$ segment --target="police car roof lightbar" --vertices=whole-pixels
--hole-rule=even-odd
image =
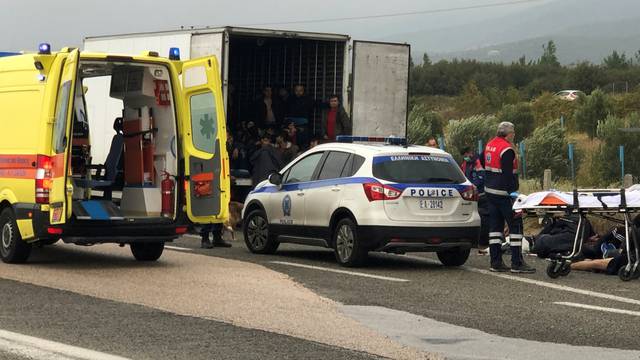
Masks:
[[[340,135],[336,137],[336,141],[345,143],[362,142],[375,142],[388,144],[393,145],[406,145],[407,143],[406,138],[396,137],[380,137],[360,136],[356,136]]]

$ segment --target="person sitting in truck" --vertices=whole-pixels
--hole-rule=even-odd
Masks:
[[[345,110],[341,105],[338,95],[332,94],[329,98],[328,107],[323,111],[321,136],[326,140],[335,141],[337,135],[351,135],[352,129],[352,125],[351,120]]]

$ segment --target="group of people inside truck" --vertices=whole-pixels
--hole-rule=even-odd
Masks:
[[[233,177],[250,177],[254,186],[267,178],[270,173],[279,170],[303,152],[319,143],[334,141],[338,135],[351,135],[351,119],[341,104],[339,95],[331,95],[324,101],[314,100],[306,94],[304,85],[299,84],[294,87],[292,97],[286,89],[280,89],[276,95],[271,85],[264,86],[260,95],[255,99],[248,119],[236,119],[232,111],[230,111],[229,118],[227,149],[230,157],[230,165]],[[313,126],[315,112],[322,114],[319,126]]]

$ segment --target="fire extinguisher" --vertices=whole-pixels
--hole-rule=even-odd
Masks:
[[[174,200],[175,186],[174,182],[171,178],[171,176],[168,172],[164,171],[164,177],[161,183],[161,190],[162,194],[161,203],[161,213],[163,217],[173,218],[174,213]]]

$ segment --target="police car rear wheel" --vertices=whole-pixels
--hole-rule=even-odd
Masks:
[[[361,245],[358,237],[356,224],[350,218],[346,218],[340,220],[337,224],[334,231],[334,250],[337,261],[344,266],[351,267],[363,265],[367,256],[367,251]]]
[[[130,245],[131,251],[135,259],[139,261],[155,261],[159,259],[163,252],[164,248],[164,242],[150,242],[148,243],[131,243]]]
[[[277,249],[279,245],[274,236],[269,231],[266,215],[262,210],[253,210],[247,217],[244,223],[244,237],[247,247],[252,253],[265,254],[273,254]]]
[[[458,248],[454,249],[443,251],[436,252],[439,259],[444,266],[460,266],[464,264],[467,260],[470,254],[470,249],[465,249]]]
[[[25,263],[30,254],[32,246],[21,239],[12,209],[4,209],[0,214],[0,255],[3,261],[7,263]]]

